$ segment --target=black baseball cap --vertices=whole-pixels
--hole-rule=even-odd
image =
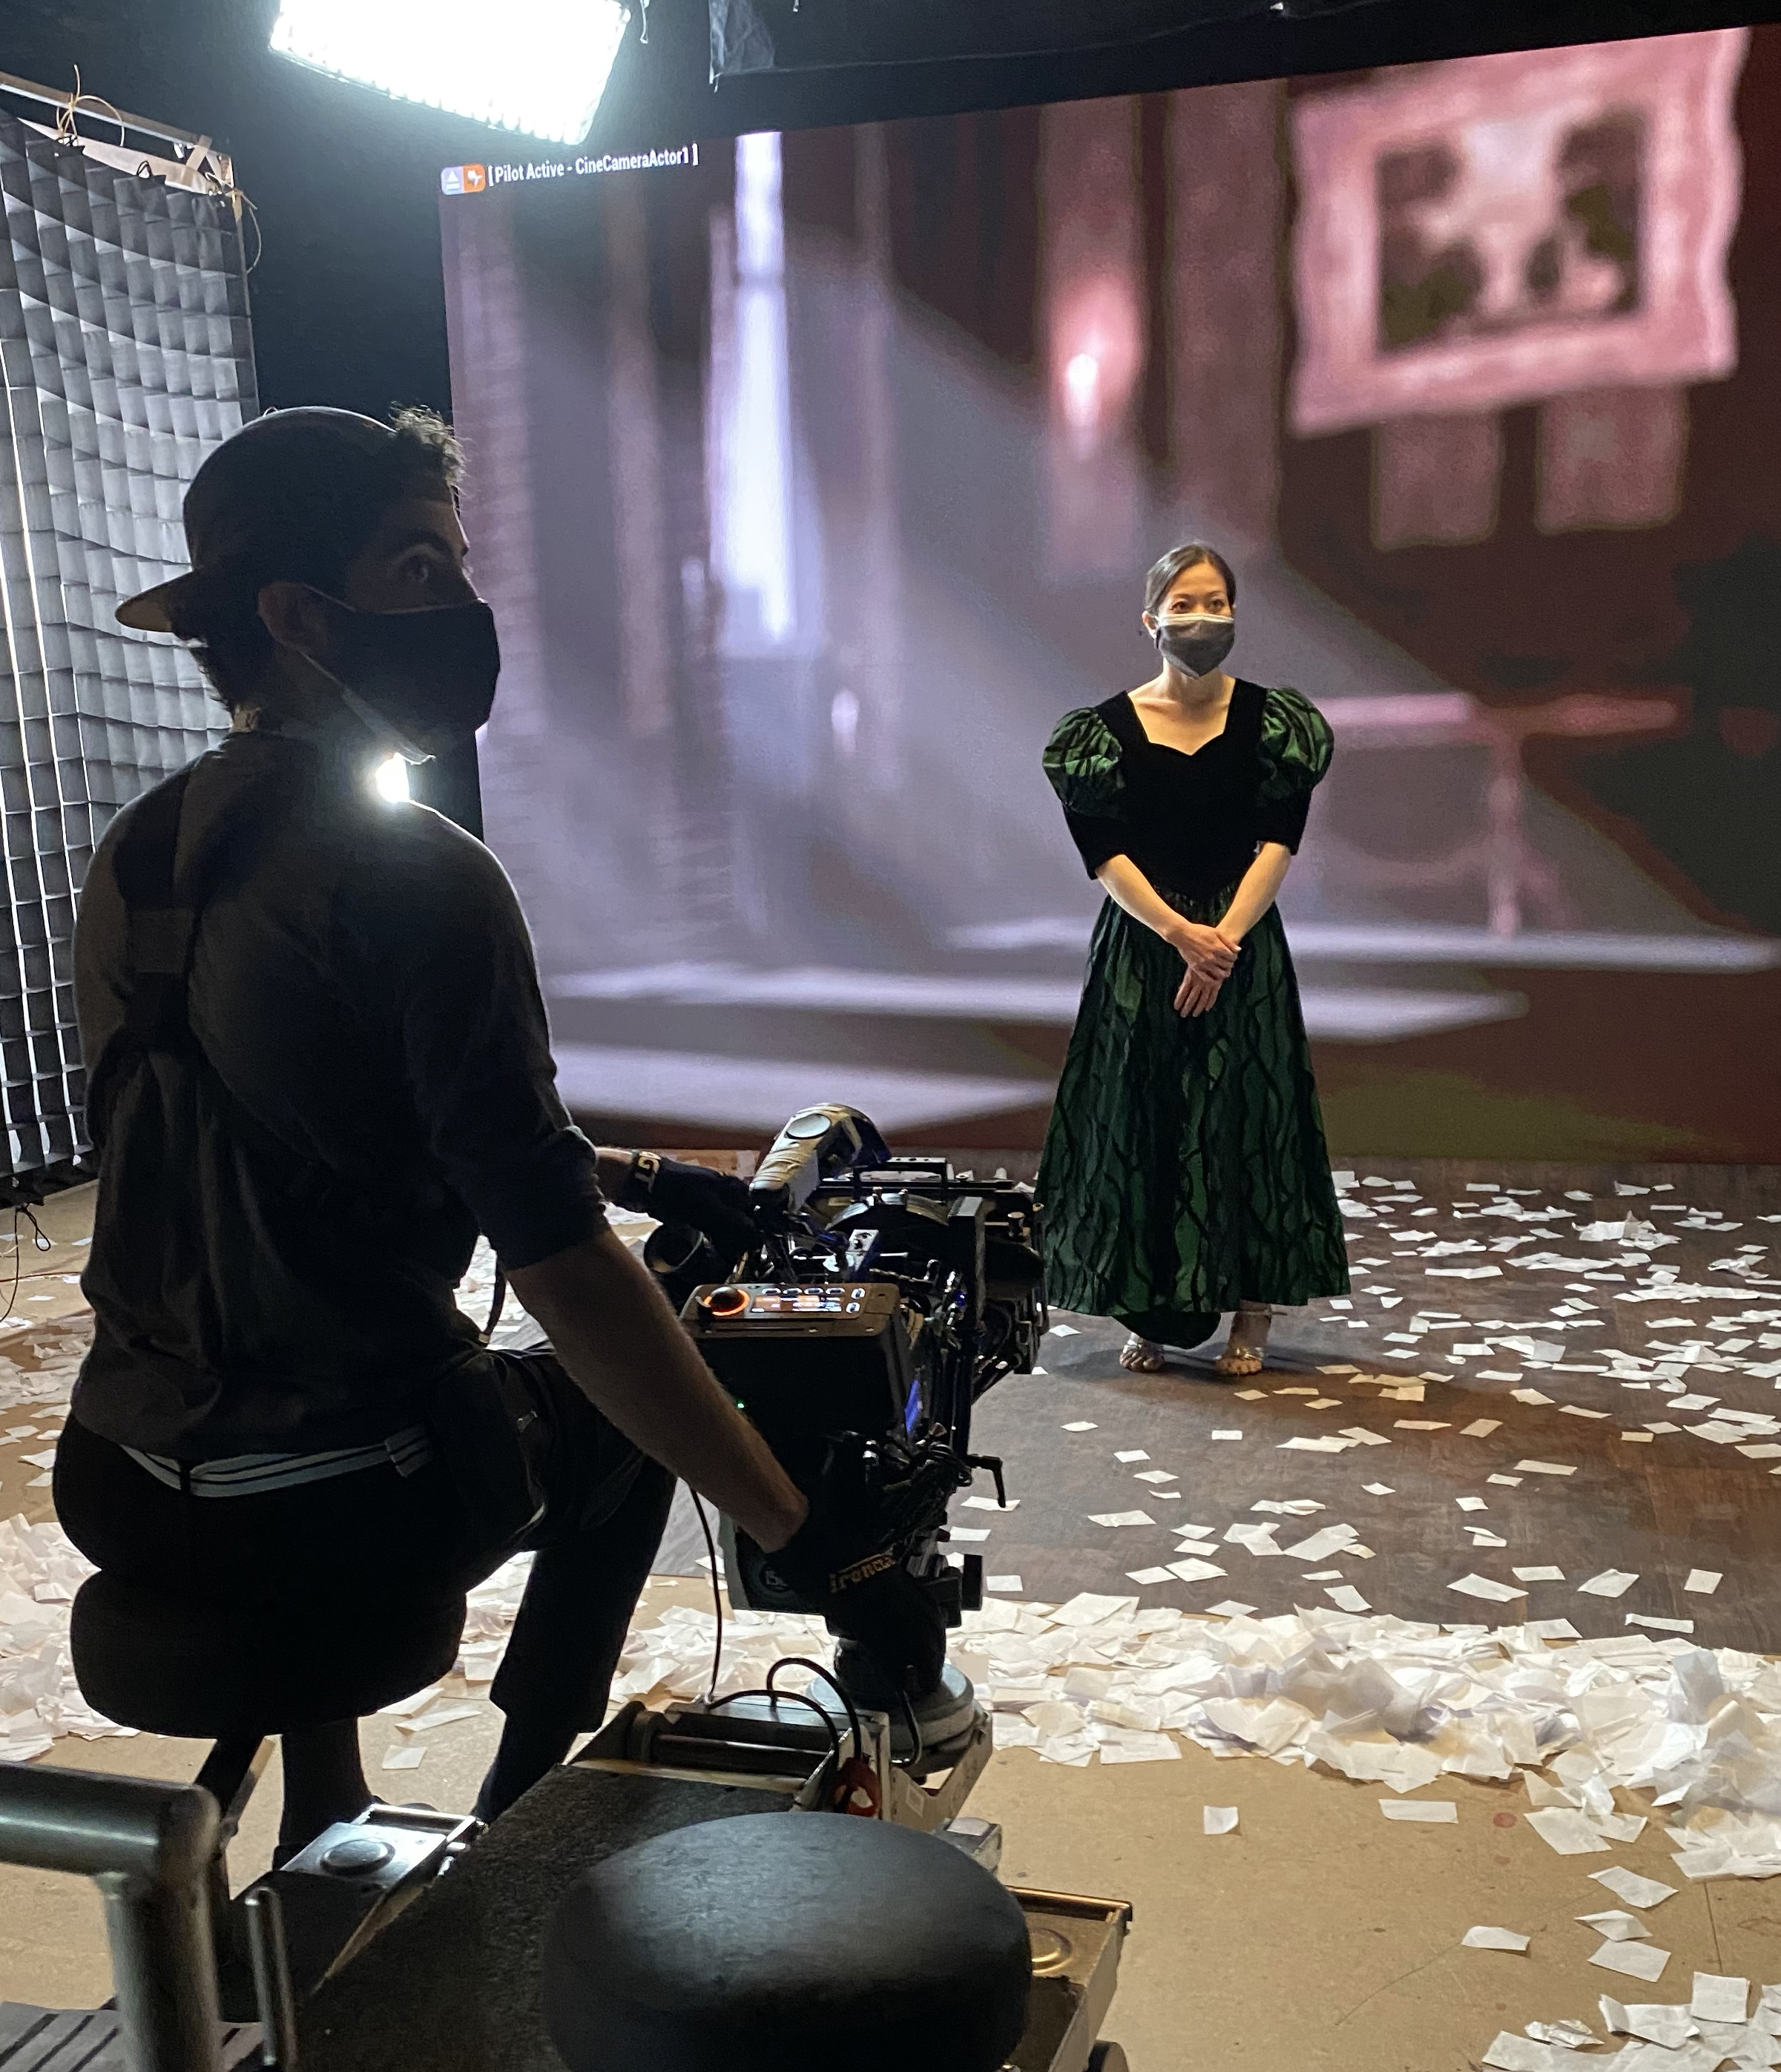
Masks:
[[[125,599],[115,608],[117,623],[133,630],[176,633],[183,607],[195,605],[221,582],[305,577],[319,559],[338,552],[341,538],[364,530],[367,512],[388,503],[392,489],[391,453],[400,436],[393,426],[351,411],[322,406],[266,412],[223,442],[202,463],[185,494],[182,509],[191,572]]]

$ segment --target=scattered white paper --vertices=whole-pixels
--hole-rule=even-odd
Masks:
[[[1115,1513],[1089,1515],[1089,1521],[1105,1527],[1113,1528],[1154,1525],[1157,1522],[1147,1513],[1139,1509]]]
[[[442,1688],[442,1684],[436,1683],[424,1690],[380,1708],[381,1716],[401,1719],[413,1717],[426,1711],[438,1696]]]
[[[1212,1441],[1240,1441],[1243,1436],[1241,1430],[1218,1429],[1211,1432],[1209,1436]]]
[[[949,1540],[967,1543],[982,1543],[987,1541],[990,1536],[989,1529],[960,1527],[949,1524],[947,1529]]]
[[[1497,1926],[1474,1925],[1462,1937],[1462,1947],[1520,1953],[1529,1948],[1530,1936]]]
[[[1429,1823],[1458,1824],[1457,1803],[1407,1799],[1382,1799],[1378,1802],[1384,1817],[1396,1821]]]
[[[1128,1579],[1143,1585],[1150,1585],[1166,1583],[1173,1580],[1170,1570],[1166,1567],[1158,1566],[1127,1572]]]
[[[1558,2053],[1548,2045],[1510,2032],[1500,2032],[1487,2049],[1480,2062],[1491,2072],[1553,2072],[1561,2062]]]
[[[1060,1428],[1067,1433],[1077,1433],[1092,1431],[1099,1428],[1095,1423],[1086,1420],[1076,1420],[1064,1424]]]
[[[1461,1436],[1486,1437],[1500,1428],[1500,1420],[1481,1418],[1461,1429]]]
[[[475,1704],[442,1704],[414,1718],[398,1720],[398,1731],[410,1734],[427,1733],[479,1715],[482,1708]]]
[[[985,1577],[983,1587],[986,1591],[1002,1594],[1021,1595],[1024,1588],[1022,1577],[1017,1574]]]
[[[1346,1584],[1326,1588],[1325,1593],[1339,1609],[1355,1614],[1366,1613],[1372,1609],[1369,1601],[1353,1586]]]
[[[1099,1748],[1102,1765],[1182,1760],[1182,1752],[1178,1743],[1171,1736],[1162,1733],[1127,1732],[1117,1739],[1104,1739]]]
[[[1396,1493],[1392,1486],[1375,1482],[1363,1485],[1366,1492],[1379,1497]]]
[[[1203,1832],[1208,1836],[1220,1836],[1234,1832],[1239,1825],[1239,1808],[1234,1807],[1207,1806],[1203,1807]]]
[[[1516,1463],[1517,1472],[1561,1476],[1569,1476],[1575,1472],[1574,1465],[1557,1464],[1531,1459],[1524,1459]]]
[[[1676,1889],[1617,1864],[1590,1874],[1592,1880],[1605,1887],[1628,1906],[1645,1909],[1653,1908],[1675,1893]]]
[[[1604,1852],[1610,1846],[1582,1811],[1555,1807],[1533,1809],[1524,1816],[1537,1834],[1557,1853],[1563,1855]]]
[[[1050,1326],[1048,1335],[1067,1336],[1081,1334],[1078,1328],[1067,1323],[1059,1322]]]
[[[1649,1983],[1660,1978],[1668,1960],[1670,1953],[1651,1943],[1641,1941],[1604,1942],[1588,1960],[1594,1965]]]
[[[1693,1975],[1693,1988],[1688,2012],[1697,2021],[1743,2024],[1748,2018],[1749,1981],[1744,1978],[1696,1972]]]
[[[1228,1572],[1224,1568],[1203,1559],[1190,1558],[1166,1564],[1169,1573],[1182,1581],[1190,1583],[1225,1576]]]
[[[1593,2033],[1582,2022],[1569,2018],[1550,2022],[1535,2021],[1526,2024],[1526,2033],[1530,2038],[1559,2046],[1569,2051],[1590,2048],[1597,2041]]]
[[[1138,1470],[1133,1478],[1158,1485],[1178,1480],[1178,1475],[1174,1471],[1152,1469]]]
[[[1648,1936],[1649,1931],[1646,1925],[1632,1914],[1619,1910],[1607,1910],[1574,1917],[1577,1921],[1593,1928],[1605,1939],[1619,1941],[1636,1939]]]
[[[1018,1507],[1021,1500],[1017,1498],[1010,1499],[1005,1505],[992,1497],[973,1495],[963,1499],[963,1507],[996,1511],[1010,1511]]]
[[[1355,1528],[1346,1523],[1337,1523],[1320,1529],[1304,1540],[1283,1550],[1289,1556],[1305,1562],[1318,1561],[1339,1552],[1359,1537]]]
[[[1512,1571],[1518,1580],[1525,1583],[1540,1581],[1562,1581],[1565,1580],[1564,1570],[1556,1566],[1548,1564],[1534,1566],[1514,1567]]]
[[[411,1770],[420,1766],[428,1752],[424,1743],[412,1743],[392,1747],[383,1758],[380,1768],[387,1771]]]
[[[1469,1573],[1450,1583],[1447,1587],[1458,1593],[1489,1601],[1506,1602],[1526,1596],[1526,1591],[1474,1573]]]
[[[1455,1498],[1456,1506],[1464,1511],[1469,1511],[1485,1510],[1488,1507],[1485,1499],[1470,1495]]]
[[[1598,2003],[1604,2025],[1611,2033],[1630,2035],[1676,2050],[1699,2033],[1685,2006],[1645,2004],[1623,2004],[1606,1995],[1602,1995]]]
[[[1141,1449],[1133,1449],[1116,1452],[1113,1457],[1121,1464],[1129,1464],[1133,1462],[1147,1461],[1150,1457],[1147,1451]]]
[[[1577,1585],[1578,1593],[1610,1599],[1618,1599],[1639,1579],[1636,1574],[1609,1568]]]
[[[1722,1572],[1697,1568],[1690,1571],[1683,1587],[1687,1591],[1704,1594],[1711,1594],[1716,1590],[1722,1578]]]
[[[1051,1617],[1056,1624],[1076,1631],[1104,1624],[1137,1610],[1138,1600],[1133,1596],[1081,1593],[1056,1609]]]

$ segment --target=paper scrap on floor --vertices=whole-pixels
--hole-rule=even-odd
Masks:
[[[1636,1873],[1623,1866],[1615,1865],[1589,1874],[1591,1879],[1614,1893],[1627,1906],[1644,1909],[1654,1908],[1674,1894],[1677,1889]]]
[[[1581,1811],[1557,1807],[1535,1808],[1524,1816],[1532,1827],[1557,1854],[1570,1855],[1605,1852],[1610,1846],[1598,1830]]]
[[[1745,1978],[1697,1972],[1693,1975],[1693,1987],[1688,2012],[1696,2021],[1743,2024],[1748,2018],[1749,1980]]]
[[[1650,1942],[1640,1941],[1605,1941],[1589,1959],[1591,1964],[1649,1983],[1659,1979],[1668,1963],[1670,1953]]]
[[[1649,1934],[1649,1927],[1635,1916],[1619,1909],[1597,1913],[1582,1914],[1574,1917],[1579,1922],[1593,1928],[1605,1939],[1619,1941],[1643,1938]]]
[[[1468,1929],[1462,1938],[1462,1947],[1519,1953],[1526,1951],[1530,1946],[1531,1936],[1499,1926],[1475,1926]]]

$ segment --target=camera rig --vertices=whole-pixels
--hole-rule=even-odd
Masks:
[[[825,1490],[898,1557],[928,1594],[937,1626],[953,1626],[981,1601],[981,1557],[949,1556],[945,1521],[949,1500],[982,1469],[1002,1491],[1001,1462],[970,1451],[973,1406],[1003,1375],[1032,1370],[1046,1326],[1037,1211],[1030,1187],[956,1176],[944,1158],[891,1155],[871,1120],[852,1108],[825,1104],[793,1116],[757,1170],[748,1194],[755,1240],[742,1257],[724,1261],[711,1238],[674,1226],[659,1227],[644,1251],[710,1367],[801,1490]],[[864,1651],[844,1640],[837,1653],[836,1678],[855,1704],[888,1713],[925,1766],[942,1768],[981,1717],[968,1679],[948,1665],[935,1691],[908,1696],[886,1686]],[[770,1611],[814,1610],[732,1519],[721,1524],[728,1591],[735,1605]]]
[[[435,2072],[543,2072],[561,2062],[541,2029],[533,1959],[551,1910],[587,1865],[668,1829],[746,1814],[845,1812],[927,1830],[994,1870],[1001,1830],[961,1811],[990,1751],[989,1724],[969,1684],[952,1668],[926,1696],[886,1693],[844,1644],[832,1699],[782,1690],[651,1710],[634,1700],[485,1833],[472,1817],[380,1803],[331,1827],[232,1901],[224,1852],[272,1749],[253,1734],[218,1742],[191,1787],[0,1764],[0,1858],[99,1876],[107,1885],[118,2012],[0,2007],[0,2043],[25,2035],[33,2052],[93,2054],[115,2038],[147,2072],[216,2072],[248,2062],[310,2072],[361,2072],[424,2062]],[[750,1190],[751,1243],[728,1259],[699,1232],[660,1225],[645,1250],[713,1367],[798,1482],[841,1490],[880,1546],[890,1544],[922,1585],[942,1630],[977,1599],[976,1564],[948,1560],[944,1520],[949,1498],[988,1462],[969,1452],[973,1405],[1001,1377],[1031,1369],[1045,1326],[1034,1201],[1025,1187],[981,1185],[936,1159],[891,1157],[866,1116],[829,1106],[792,1117]],[[1014,1887],[1027,1922],[1033,1976],[1025,2032],[1006,2072],[1124,2072],[1124,2054],[1100,2037],[1132,1910],[1120,1901]],[[806,1610],[763,1552],[726,1522],[730,1593],[738,1605]]]

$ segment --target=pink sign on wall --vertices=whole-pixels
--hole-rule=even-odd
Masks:
[[[1294,252],[1299,346],[1290,409],[1295,431],[1314,434],[1409,416],[1482,412],[1584,389],[1675,385],[1725,376],[1736,365],[1736,319],[1724,262],[1740,205],[1741,162],[1732,106],[1748,31],[1732,29],[1550,51],[1507,53],[1407,70],[1377,85],[1304,97],[1292,105],[1293,143],[1301,202]]]

